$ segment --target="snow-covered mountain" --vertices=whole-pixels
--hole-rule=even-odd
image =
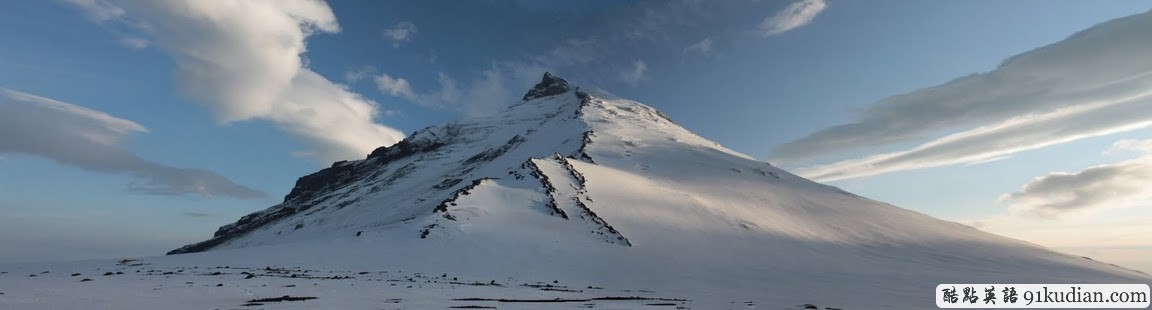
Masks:
[[[617,288],[616,295],[657,295],[705,309],[763,306],[773,310],[807,303],[849,309],[933,307],[934,287],[941,283],[1150,283],[1148,275],[1080,257],[1071,256],[872,200],[805,179],[695,135],[651,107],[598,90],[577,87],[546,73],[540,83],[504,112],[491,117],[459,121],[420,130],[396,145],[379,148],[362,160],[342,162],[300,179],[282,203],[220,228],[212,239],[173,250],[172,256],[150,259],[150,263],[178,268],[189,266],[299,266],[324,270],[394,270],[477,279],[485,283],[555,283],[564,290],[527,284],[528,290],[505,292],[521,298],[592,298]],[[457,290],[452,281],[426,281],[437,292],[397,291],[391,295],[414,296],[426,305],[445,306],[428,300],[506,296],[474,296],[487,291]],[[378,284],[385,293],[402,289]],[[262,289],[237,283],[248,292]],[[339,295],[343,298],[373,298],[369,296]]]

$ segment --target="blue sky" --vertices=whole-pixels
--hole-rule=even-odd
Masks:
[[[59,0],[0,2],[0,129],[0,247],[0,262],[110,257],[156,254],[209,236],[218,226],[278,202],[298,178],[335,160],[359,158],[377,146],[393,143],[414,130],[453,119],[490,113],[516,100],[546,69],[582,85],[597,86],[658,108],[685,127],[725,146],[880,201],[1075,253],[1152,271],[1152,264],[1133,253],[1152,255],[1148,184],[1150,158],[1148,101],[1150,63],[1138,34],[1152,31],[1152,17],[1141,15],[1105,25],[1099,23],[1152,10],[1147,1],[698,1],[570,1],[564,4],[535,1],[223,1]]]

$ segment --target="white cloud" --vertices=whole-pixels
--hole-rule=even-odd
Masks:
[[[385,94],[407,100],[418,105],[429,108],[444,109],[456,109],[461,107],[456,106],[460,97],[460,90],[457,81],[444,73],[438,73],[439,90],[433,92],[423,93],[417,93],[406,78],[393,77],[387,74],[381,73],[373,78],[379,90]]]
[[[188,96],[213,109],[222,123],[259,118],[271,121],[284,130],[301,138],[315,149],[303,152],[321,163],[362,157],[379,146],[391,145],[405,136],[400,131],[375,123],[374,118],[378,113],[377,104],[321,76],[307,68],[301,56],[306,50],[305,39],[315,33],[334,33],[340,30],[335,17],[326,3],[318,0],[220,0],[210,1],[188,0],[157,1],[145,0],[120,0],[129,17],[151,25],[147,33],[156,45],[177,61],[176,75]]]
[[[1127,152],[1152,153],[1152,140],[1139,140],[1128,139],[1115,142],[1111,147],[1103,153],[1107,155]]]
[[[293,81],[292,88],[277,105],[275,112],[264,117],[278,124],[282,129],[299,137],[313,146],[314,150],[306,151],[307,157],[314,159],[321,163],[330,163],[338,160],[363,158],[377,147],[390,145],[404,138],[405,134],[394,129],[375,123],[375,119],[380,112],[375,103],[347,90],[343,86],[335,84],[311,70],[301,70]]]
[[[782,162],[807,160],[820,156],[841,153],[852,150],[922,141],[940,132],[951,131],[1001,122],[1026,115],[1051,112],[1063,108],[1103,101],[1114,101],[1152,90],[1152,60],[1145,52],[1152,49],[1152,40],[1147,40],[1147,33],[1152,30],[1152,13],[1144,13],[1103,23],[1073,35],[1062,41],[1011,57],[991,72],[965,76],[944,84],[886,98],[871,105],[852,123],[828,127],[802,138],[776,147],[772,155],[774,161]]]
[[[622,81],[631,85],[635,85],[639,82],[645,78],[647,70],[647,66],[645,62],[641,60],[635,60],[631,67],[619,73],[619,79]]]
[[[378,70],[373,66],[364,66],[356,69],[351,69],[345,72],[344,78],[346,82],[351,83],[359,82],[361,80],[370,76]]]
[[[384,93],[388,94],[392,96],[399,97],[410,100],[417,100],[417,96],[408,81],[403,78],[394,78],[386,74],[381,74],[374,77],[374,80],[379,90]]]
[[[1000,198],[1000,202],[1009,204],[1009,208],[1015,212],[1032,214],[1044,217],[1056,217],[1087,210],[1123,207],[1152,204],[1152,156],[1152,140],[1137,141],[1128,140],[1115,143],[1113,149],[1139,150],[1145,153],[1138,158],[1114,163],[1095,166],[1076,172],[1056,172],[1033,179],[1016,192],[1004,195]]]
[[[1152,89],[1148,92],[1131,97],[1071,107],[1048,113],[1024,116],[1000,123],[954,134],[937,139],[909,150],[881,154],[795,170],[797,174],[819,181],[831,181],[868,176],[891,172],[988,161],[1016,153],[1087,138],[1112,134],[1152,126]]]
[[[18,153],[46,158],[67,165],[99,172],[131,175],[138,179],[128,186],[128,190],[145,194],[223,196],[239,198],[258,198],[266,196],[262,192],[236,184],[221,175],[205,170],[172,167],[141,158],[121,146],[130,135],[149,131],[142,125],[104,113],[71,104],[8,89],[0,88],[0,153]]]
[[[87,14],[89,18],[95,22],[101,23],[109,21],[123,18],[126,13],[124,9],[105,0],[62,0],[65,2],[81,9]]]
[[[404,21],[405,22],[400,22],[390,28],[383,30],[383,35],[385,39],[390,41],[393,43],[393,47],[399,47],[402,43],[410,41],[418,32],[416,25],[410,22]]]
[[[695,53],[706,56],[711,55],[713,48],[713,42],[711,38],[706,38],[698,42],[688,46],[683,49],[683,53]]]
[[[135,37],[124,37],[119,40],[120,44],[126,47],[134,49],[143,49],[149,47],[151,42],[146,39]]]
[[[808,24],[820,13],[827,8],[827,3],[823,0],[802,0],[791,4],[774,15],[766,18],[758,25],[757,30],[765,36],[771,36],[780,34]]]

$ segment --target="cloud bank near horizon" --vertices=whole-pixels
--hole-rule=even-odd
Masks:
[[[76,105],[0,87],[0,153],[24,154],[49,159],[65,165],[103,173],[130,175],[137,180],[127,185],[127,191],[145,194],[160,195],[198,195],[208,197],[228,197],[246,199],[267,197],[265,193],[233,182],[224,176],[207,170],[173,167],[142,158],[121,146],[131,135],[149,132],[140,124]]]
[[[805,137],[780,145],[772,151],[773,161],[787,164],[805,162],[839,153],[910,143],[921,143],[913,148],[795,169],[798,174],[820,181],[833,181],[915,169],[978,163],[1006,157],[1016,153],[1093,137],[1108,135],[1152,126],[1152,59],[1146,56],[1152,45],[1146,34],[1152,30],[1152,11],[1105,22],[1075,34],[1062,41],[1011,57],[991,72],[969,75],[944,84],[890,97],[873,104],[851,123],[824,128]],[[944,132],[956,132],[942,137],[935,137]]]

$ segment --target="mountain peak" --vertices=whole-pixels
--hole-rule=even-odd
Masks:
[[[349,265],[367,262],[431,274],[474,274],[491,280],[524,274],[584,285],[605,281],[615,287],[664,285],[676,293],[735,291],[717,300],[720,305],[777,288],[793,288],[797,279],[828,296],[873,296],[859,284],[877,282],[877,271],[900,271],[900,277],[879,277],[902,292],[943,283],[1063,283],[1069,279],[1101,283],[1149,282],[1148,276],[1078,257],[1066,255],[862,197],[799,177],[699,136],[674,123],[652,107],[590,87],[579,88],[547,72],[520,103],[497,114],[428,127],[391,146],[379,148],[365,159],[339,163],[299,179],[284,201],[219,228],[211,239],[173,250],[169,254],[222,251],[194,258],[219,257],[266,258],[271,265],[304,257],[327,263],[350,255]],[[906,308],[931,308],[930,302],[917,301]],[[891,308],[884,305],[865,305],[861,308]]]
[[[571,90],[571,88],[566,80],[555,76],[548,72],[545,72],[540,82],[538,83],[524,95],[523,100],[527,100],[561,94]]]

